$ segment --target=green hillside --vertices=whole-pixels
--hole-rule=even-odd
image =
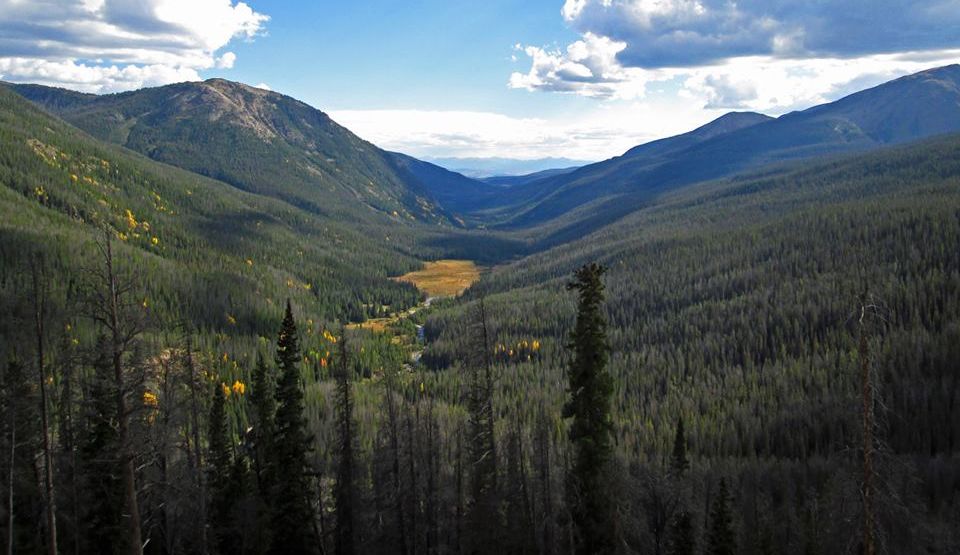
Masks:
[[[936,125],[926,109],[867,96],[891,118],[867,115],[848,102],[774,120],[738,113],[681,136],[638,147],[612,161],[503,187],[481,183],[406,156],[379,151],[302,102],[216,79],[101,97],[29,86],[0,86],[0,370],[0,463],[14,501],[2,506],[17,518],[8,537],[17,552],[45,553],[43,466],[54,468],[62,552],[138,552],[124,544],[137,537],[144,553],[573,553],[582,531],[572,515],[581,493],[572,477],[585,443],[572,441],[570,368],[578,297],[567,286],[575,270],[594,261],[606,267],[601,318],[606,318],[611,395],[594,398],[600,436],[611,430],[601,486],[590,491],[618,553],[677,553],[677,535],[697,552],[713,553],[718,510],[729,500],[729,537],[743,554],[857,552],[862,519],[862,332],[876,409],[876,530],[887,553],[957,553],[960,542],[960,135],[949,135],[897,147],[879,147],[953,128],[947,93]],[[459,298],[429,299],[408,284],[391,280],[439,257],[480,263],[482,278]],[[108,239],[117,257],[123,325],[137,331],[129,341],[111,328],[101,245]],[[850,153],[836,145],[840,117],[858,125]],[[952,89],[925,74],[895,90]],[[380,315],[383,333],[340,327]],[[48,411],[51,447],[42,448],[40,410]]]
[[[4,200],[0,207],[0,244],[5,272],[16,271],[40,251],[56,262],[59,275],[67,279],[90,258],[90,244],[105,228],[142,272],[153,307],[169,318],[189,318],[196,326],[216,330],[262,333],[278,320],[277,309],[288,295],[307,311],[326,318],[361,319],[383,305],[409,306],[418,300],[415,289],[385,279],[419,267],[409,253],[409,231],[403,226],[380,226],[375,234],[361,231],[347,221],[320,219],[311,212],[274,198],[243,192],[226,184],[147,159],[124,149],[102,143],[48,115],[10,91],[0,88],[0,178]]]
[[[960,136],[911,147],[699,185],[673,194],[589,236],[495,269],[460,302],[428,320],[425,363],[440,370],[464,358],[459,332],[481,294],[497,341],[513,349],[500,375],[498,401],[504,412],[524,422],[537,422],[539,401],[556,408],[564,397],[565,340],[572,328],[573,298],[564,288],[573,270],[592,260],[606,265],[607,309],[610,327],[616,443],[627,464],[658,467],[670,451],[677,419],[683,417],[701,503],[708,484],[732,474],[745,542],[767,534],[786,552],[802,552],[809,538],[792,527],[816,510],[821,547],[831,553],[846,541],[842,500],[856,481],[860,380],[856,351],[858,296],[865,291],[878,307],[871,329],[880,401],[887,486],[883,499],[890,552],[945,552],[943,531],[956,524],[960,386],[957,371],[960,314]],[[535,340],[544,346],[532,363],[518,344]]]
[[[332,220],[353,220],[358,225],[409,221],[457,225],[455,220],[436,203],[429,190],[416,180],[406,179],[393,168],[393,157],[332,121],[326,114],[287,96],[218,78],[203,82],[178,84],[111,95],[83,95],[70,91],[32,85],[9,85],[15,91],[100,139],[119,144],[157,160],[221,180],[246,191],[271,196]]]

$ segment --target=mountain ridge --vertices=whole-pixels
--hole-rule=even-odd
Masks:
[[[392,220],[461,226],[456,217],[439,205],[423,182],[398,173],[393,155],[358,137],[331,119],[327,114],[289,96],[222,79],[211,79],[200,82],[189,82],[108,95],[85,95],[33,85],[7,85],[19,94],[103,140],[119,144],[158,160],[230,183],[238,188],[283,199],[322,215],[376,223]],[[460,186],[469,183],[465,180],[451,179]]]
[[[850,152],[866,151],[886,145],[908,142],[953,131],[960,131],[960,64],[927,70],[900,78],[819,106],[773,118],[756,117],[751,125],[698,137],[696,131],[640,145],[615,158],[583,167],[571,173],[513,188],[506,192],[499,227],[505,229],[522,229],[542,225],[577,211],[585,214],[582,218],[603,221],[601,211],[609,207],[622,214],[647,202],[661,193],[684,185],[731,175],[773,163]]]

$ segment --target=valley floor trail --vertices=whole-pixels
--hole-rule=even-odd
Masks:
[[[410,283],[426,294],[427,298],[416,306],[393,314],[389,317],[368,319],[365,322],[347,325],[348,329],[365,329],[375,332],[383,332],[392,325],[415,314],[420,310],[430,307],[433,300],[437,298],[458,296],[477,281],[480,276],[480,268],[471,260],[439,260],[425,262],[423,269],[415,271],[393,278],[396,281]],[[417,360],[420,354],[415,352],[412,360]],[[417,326],[418,334],[421,327]]]

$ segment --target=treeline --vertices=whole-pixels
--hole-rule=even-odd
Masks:
[[[564,372],[556,381],[523,387],[520,400],[510,394],[519,377],[547,380],[541,360],[515,364],[497,359],[501,340],[486,301],[481,297],[460,323],[458,367],[442,372],[412,369],[403,362],[407,353],[382,337],[336,333],[308,334],[288,302],[275,343],[257,345],[248,354],[210,352],[203,339],[185,330],[171,340],[140,301],[142,287],[106,239],[97,245],[98,260],[86,266],[75,292],[50,284],[41,263],[20,274],[21,295],[9,313],[19,323],[2,379],[2,469],[8,478],[2,525],[15,552],[180,553],[775,553],[856,551],[864,538],[857,439],[851,436],[853,453],[795,460],[759,455],[751,460],[706,456],[689,434],[682,411],[670,423],[670,443],[649,459],[635,457],[623,442],[624,412],[612,363],[618,355],[603,291],[603,268],[585,265],[571,284],[579,299]],[[892,481],[902,494],[913,492],[916,475],[879,447],[875,537],[879,545],[896,552],[951,550],[956,544],[950,528],[922,531],[932,509],[885,496]],[[57,313],[51,300],[62,294],[76,295],[77,314]],[[318,365],[308,354],[326,348]]]
[[[533,422],[538,396],[556,408],[563,402],[564,340],[573,328],[575,307],[562,287],[572,270],[594,259],[610,268],[606,276],[616,445],[637,487],[634,515],[644,515],[643,484],[661,484],[678,419],[685,421],[691,462],[689,474],[698,534],[706,532],[705,516],[722,478],[727,481],[742,552],[763,552],[761,544],[778,545],[782,552],[845,552],[852,549],[849,523],[855,519],[860,440],[861,373],[857,353],[857,306],[865,288],[876,306],[871,339],[878,433],[885,545],[888,552],[956,551],[960,498],[958,344],[960,333],[960,170],[956,137],[921,146],[708,184],[669,197],[589,237],[490,271],[455,307],[442,307],[426,321],[425,335],[430,341],[422,359],[444,376],[460,357],[458,328],[469,307],[483,295],[492,333],[504,345],[537,338],[542,344],[540,360],[503,367],[497,392],[503,404]],[[641,519],[636,531],[651,527]]]
[[[2,525],[9,550],[18,553],[409,553],[570,551],[580,540],[569,537],[575,523],[563,514],[561,444],[552,410],[542,406],[534,444],[527,439],[528,424],[517,420],[505,429],[494,396],[496,348],[482,309],[463,334],[469,354],[462,369],[466,387],[455,392],[404,364],[407,352],[380,336],[304,332],[288,302],[275,344],[255,346],[253,357],[211,350],[209,340],[184,327],[175,334],[143,301],[143,286],[129,261],[117,256],[109,233],[95,245],[96,259],[84,266],[74,287],[54,282],[42,257],[10,278],[19,295],[3,297],[13,326],[4,330],[7,360],[2,375],[2,468],[5,482]]]

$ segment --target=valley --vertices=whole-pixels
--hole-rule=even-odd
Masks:
[[[36,466],[48,435],[61,523],[61,537],[81,552],[109,552],[130,530],[118,508],[139,503],[146,553],[195,553],[204,542],[223,553],[344,552],[341,525],[350,514],[355,553],[577,553],[576,499],[566,487],[583,445],[571,398],[590,387],[571,385],[579,367],[600,367],[593,397],[604,454],[603,479],[591,491],[616,510],[618,553],[714,553],[717,506],[731,514],[726,530],[745,554],[854,552],[868,509],[888,553],[952,553],[960,549],[960,94],[960,65],[915,73],[828,103],[776,117],[734,111],[686,133],[634,146],[615,158],[577,167],[475,179],[365,141],[318,109],[284,94],[217,78],[98,96],[38,85],[0,83],[0,336],[4,419],[23,441],[0,437],[18,514],[46,513]],[[12,540],[23,552],[42,552],[43,534],[19,522]],[[874,507],[862,504],[864,451],[875,457]],[[866,413],[879,440],[864,441]],[[599,285],[583,285],[592,263]],[[47,430],[39,430],[37,411],[47,411]],[[680,538],[698,549],[677,551]]]
[[[398,281],[411,283],[430,298],[441,297],[454,297],[458,296],[480,279],[481,271],[474,262],[467,260],[439,260],[425,263],[423,269],[411,272],[394,279]]]

